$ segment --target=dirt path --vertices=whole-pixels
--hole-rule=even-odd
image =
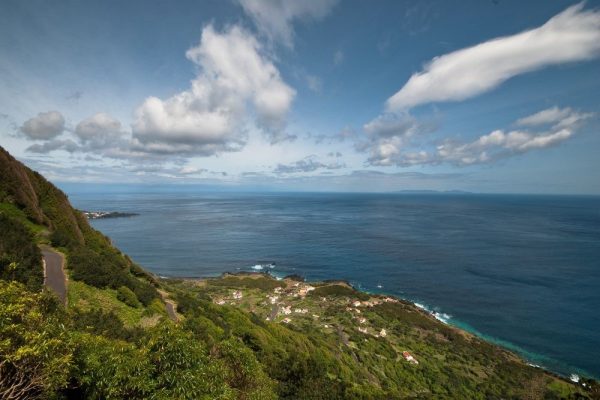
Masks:
[[[178,322],[179,318],[176,312],[176,307],[175,303],[171,300],[165,299],[165,302],[167,314],[171,320],[175,321],[173,322]]]
[[[159,293],[165,304],[166,311],[169,318],[176,323],[179,322],[180,318],[176,310],[177,310],[177,303],[169,298],[169,294],[163,290],[158,290]]]
[[[41,249],[44,267],[44,285],[57,294],[57,295],[65,306],[67,305],[67,288],[66,275],[64,271],[64,259],[63,255],[47,247]]]

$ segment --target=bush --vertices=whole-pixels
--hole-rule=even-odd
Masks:
[[[26,285],[28,289],[35,291],[40,290],[43,284],[43,272],[41,254],[31,234],[27,228],[17,220],[9,217],[0,212],[0,279],[17,281]]]
[[[109,287],[117,290],[122,287],[128,288],[141,303],[145,306],[149,305],[154,299],[159,297],[158,292],[148,281],[137,278],[130,274],[126,259],[113,252],[99,253],[86,247],[81,246],[70,250],[68,260],[68,266],[73,271],[71,275],[73,279],[82,281],[89,285],[96,287],[103,288]]]
[[[146,351],[125,342],[109,340],[103,337],[86,334],[76,336],[77,348],[75,355],[75,363],[77,367],[74,373],[74,378],[84,398],[105,399],[142,399],[149,398],[155,389],[155,384],[152,379],[153,367],[149,361]]]
[[[130,306],[135,308],[139,308],[141,305],[136,296],[135,293],[128,288],[124,286],[122,286],[118,288],[117,293],[117,299]]]
[[[329,285],[320,286],[315,289],[308,294],[311,296],[322,297],[331,296],[340,297],[344,296],[347,297],[352,297],[356,298],[360,300],[367,300],[370,298],[368,294],[356,290],[351,287],[339,284],[327,284]]]
[[[211,359],[208,355],[207,349],[188,332],[170,323],[166,322],[152,329],[149,340],[144,344],[149,354],[151,364],[155,366],[153,378],[156,385],[156,394],[159,399],[235,399],[224,378],[226,374],[223,364],[217,360]]]
[[[28,292],[21,283],[0,281],[0,398],[49,398],[58,390],[66,386],[70,371],[71,359],[71,348],[64,317],[52,296]]]
[[[128,340],[132,337],[132,333],[126,329],[120,318],[112,311],[107,311],[97,308],[85,311],[76,308],[71,311],[71,327],[76,331],[90,333],[107,337],[107,338]]]

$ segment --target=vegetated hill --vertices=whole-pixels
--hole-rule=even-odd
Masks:
[[[112,246],[107,238],[90,227],[80,213],[71,207],[66,196],[41,176],[25,167],[0,148],[0,399],[62,398],[125,399],[378,399],[423,398],[489,399],[512,398],[600,398],[597,383],[585,379],[579,386],[527,365],[509,352],[439,322],[407,302],[362,293],[341,282],[316,283],[313,291],[299,278],[279,281],[264,275],[228,275],[218,279],[195,281],[156,280]],[[65,309],[52,294],[41,290],[41,262],[37,243],[48,242],[66,254],[69,271],[69,306]],[[163,304],[158,300],[157,287],[176,301],[181,320],[177,324],[166,318]],[[406,350],[419,364],[407,360]]]
[[[12,220],[11,226],[17,219],[34,234],[37,228],[37,241],[48,241],[54,246],[63,250],[67,255],[71,278],[82,281],[93,287],[118,289],[124,287],[135,293],[138,300],[147,305],[160,296],[153,285],[155,283],[153,277],[131,261],[128,257],[112,246],[109,239],[91,227],[83,214],[71,206],[66,195],[38,173],[25,166],[0,147],[0,209],[6,221]],[[1,273],[6,274],[9,264],[19,260],[3,250],[4,259]],[[41,260],[37,254],[38,266],[35,273],[38,276],[41,269]]]

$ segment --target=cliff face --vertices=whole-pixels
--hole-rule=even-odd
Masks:
[[[4,149],[0,146],[0,202],[9,203],[24,211],[27,217],[35,223],[46,226],[52,231],[61,231],[80,244],[85,244],[83,231],[90,228],[85,218],[70,206],[67,196],[38,173],[30,169],[14,158]]]

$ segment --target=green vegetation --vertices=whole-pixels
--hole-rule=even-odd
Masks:
[[[271,290],[276,288],[285,286],[286,285],[265,275],[259,274],[247,275],[249,274],[240,274],[238,275],[227,275],[219,279],[215,279],[212,283],[214,285],[229,287],[236,287],[252,289]]]
[[[0,279],[9,280],[15,280],[24,283],[30,290],[38,290],[42,287],[43,281],[43,272],[41,254],[35,242],[31,233],[24,224],[20,223],[18,219],[12,217],[4,214],[4,211],[0,211]]]
[[[50,232],[49,238],[53,246],[61,249],[67,256],[67,265],[72,271],[71,278],[99,288],[108,288],[117,289],[123,286],[131,290],[142,304],[148,305],[155,299],[159,297],[153,277],[144,271],[118,250],[112,246],[109,239],[91,227],[82,213],[72,208],[66,195],[39,174],[24,166],[7,153],[4,149],[0,149],[0,213],[23,226],[30,231],[38,233],[46,229]],[[3,225],[8,223],[3,220]],[[16,248],[11,244],[10,248]]]
[[[359,300],[365,300],[370,297],[366,294],[358,291],[348,285],[342,284],[326,284],[316,288],[316,289],[309,294],[312,296],[317,296],[321,297],[332,296],[336,297],[345,296],[353,296]]]
[[[135,293],[128,288],[124,286],[121,286],[117,291],[117,299],[121,301],[131,307],[138,308],[141,306],[141,305],[136,296]]]
[[[81,282],[75,281],[70,281],[68,288],[68,303],[71,308],[75,308],[84,311],[89,311],[95,309],[100,309],[109,312],[114,312],[128,326],[133,326],[141,324],[143,318],[147,315],[147,311],[141,307],[133,307],[122,301],[119,297],[118,291],[114,289],[99,289]],[[160,304],[160,308],[164,310],[164,305]]]
[[[400,399],[404,398],[513,399],[600,399],[599,383],[585,379],[586,386],[576,385],[529,366],[509,352],[442,323],[409,303],[360,292],[345,283],[327,282],[312,286],[295,277],[279,281],[262,274],[241,274],[203,280],[157,280],[116,249],[105,236],[91,228],[84,217],[70,206],[65,195],[35,172],[29,170],[0,148],[0,398],[23,399],[234,399],[251,400],[290,399]],[[43,282],[41,258],[37,245],[47,234],[52,244],[66,254],[69,273],[67,309],[41,286]],[[176,302],[180,320],[176,323],[168,319],[161,295]],[[402,354],[408,350],[419,362],[409,363]]]

